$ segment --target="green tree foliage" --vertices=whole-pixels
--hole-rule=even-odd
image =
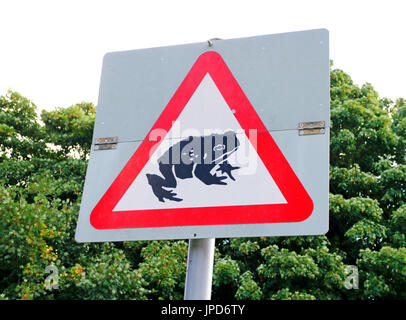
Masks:
[[[91,146],[91,138],[93,131],[95,115],[95,108],[93,104],[84,102],[64,109],[65,108],[58,108],[54,111],[43,111],[41,115],[41,120],[45,123],[44,130],[48,140],[55,145],[59,147],[60,154],[66,157],[68,154],[77,153],[80,157],[85,158]]]
[[[392,100],[380,97],[369,83],[360,87],[354,84],[349,75],[338,69],[331,69],[330,231],[324,236],[294,237],[270,237],[217,239],[213,277],[213,299],[406,299],[406,99]],[[0,299],[183,299],[187,245],[186,241],[149,241],[79,244],[74,241],[74,236],[95,118],[95,105],[83,102],[67,108],[58,108],[53,111],[43,111],[39,118],[36,106],[18,93],[10,91],[0,98]],[[347,265],[357,266],[359,273],[359,288],[350,290],[345,287]],[[58,289],[51,290],[45,285],[48,274],[44,271],[49,264],[58,268]]]

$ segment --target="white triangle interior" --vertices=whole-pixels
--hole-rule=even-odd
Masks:
[[[113,211],[125,211],[159,209],[205,207],[273,204],[282,204],[287,203],[281,192],[239,124],[233,113],[229,107],[209,74],[207,73],[172,127],[152,156],[117,204]],[[160,202],[152,191],[146,176],[147,173],[162,176],[159,171],[157,160],[170,146],[189,136],[201,136],[213,133],[223,133],[230,130],[235,131],[240,142],[239,148],[227,159],[230,164],[242,168],[232,171],[235,181],[228,178],[224,181],[228,185],[206,185],[195,177],[186,179],[177,179],[177,186],[173,190],[182,201],[178,202],[165,199],[165,202]]]

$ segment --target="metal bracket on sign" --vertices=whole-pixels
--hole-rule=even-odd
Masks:
[[[299,136],[308,135],[324,134],[325,132],[325,121],[315,121],[311,122],[301,122],[298,124]]]
[[[110,150],[115,149],[117,148],[118,138],[119,137],[105,137],[101,138],[97,138],[96,141],[95,145],[94,150],[98,151],[103,150]]]

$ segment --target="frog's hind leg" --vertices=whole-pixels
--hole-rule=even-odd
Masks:
[[[174,197],[177,195],[172,191],[164,189],[164,187],[169,188],[175,188],[177,184],[176,179],[172,171],[172,165],[159,164],[159,168],[164,178],[154,174],[146,174],[148,181],[152,188],[153,192],[160,202],[164,202],[164,199],[175,201],[182,201],[182,199]]]
[[[217,174],[211,175],[210,170],[215,166],[213,165],[209,165],[199,164],[198,166],[197,164],[194,173],[197,178],[205,184],[208,185],[227,185],[227,183],[221,180],[228,178],[225,176],[217,176]]]
[[[152,188],[153,194],[157,197],[160,202],[164,202],[164,198],[165,199],[176,201],[182,201],[182,199],[174,197],[177,195],[173,191],[167,190],[163,188],[167,184],[163,178],[157,175],[153,174],[146,174],[148,181]],[[171,186],[166,186],[169,187]]]

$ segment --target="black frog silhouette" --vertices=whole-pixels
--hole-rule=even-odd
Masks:
[[[176,197],[177,194],[172,190],[167,190],[164,188],[176,188],[177,184],[177,179],[187,179],[195,177],[206,185],[228,185],[224,180],[228,178],[235,180],[231,172],[240,168],[231,165],[226,159],[239,148],[240,143],[234,131],[228,131],[223,134],[214,134],[206,136],[192,136],[177,143],[170,147],[158,160],[159,170],[163,177],[156,174],[146,174],[149,183],[155,196],[162,202],[166,199],[173,201],[182,201],[183,199]],[[211,172],[218,164],[218,167],[213,175]],[[218,171],[221,175],[216,175]]]

